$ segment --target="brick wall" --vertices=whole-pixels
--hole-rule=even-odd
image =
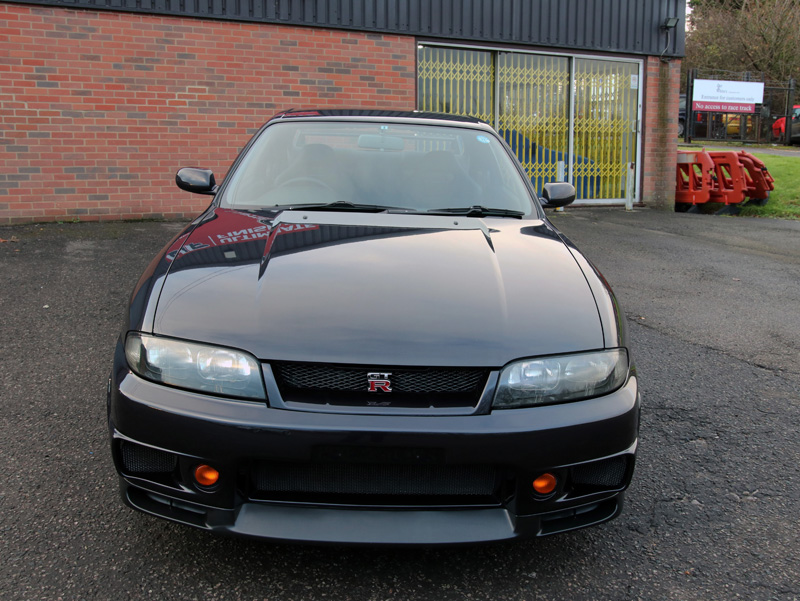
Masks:
[[[219,180],[254,130],[278,110],[295,106],[351,106],[411,109],[415,107],[415,38],[318,29],[27,6],[0,3],[0,223],[81,219],[85,220],[158,217],[173,218],[194,216],[207,205],[209,198],[183,192],[174,187],[174,172],[181,166],[194,165],[213,169]]]
[[[644,98],[643,117],[644,125],[643,132],[641,201],[655,209],[674,210],[676,156],[677,150],[678,110],[679,95],[677,91],[680,87],[680,60],[663,62],[657,57],[648,57],[645,62],[645,72],[646,84]]]

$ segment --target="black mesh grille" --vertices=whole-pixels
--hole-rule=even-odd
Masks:
[[[122,461],[126,470],[131,473],[168,473],[173,471],[177,465],[177,455],[167,452],[126,441],[122,441],[120,446]]]
[[[627,459],[624,455],[604,460],[577,466],[572,468],[571,475],[573,484],[580,485],[600,486],[607,487],[617,487],[622,485],[627,469]]]
[[[415,393],[419,394],[440,393],[471,392],[480,386],[485,378],[486,373],[483,369],[455,368],[386,368],[340,367],[334,365],[286,364],[273,364],[273,369],[281,383],[290,388],[298,389],[364,392],[368,389],[368,373],[379,372],[389,373],[392,390],[401,393]]]
[[[321,404],[366,406],[378,401],[385,406],[408,407],[473,407],[479,398],[489,372],[479,368],[442,368],[434,367],[416,368],[402,367],[398,368],[286,363],[274,363],[272,368],[282,395],[286,401]],[[388,392],[379,389],[370,391],[370,378],[368,374],[376,374],[392,391]]]
[[[335,498],[360,497],[356,502],[364,502],[363,497],[368,497],[375,501],[377,497],[391,497],[390,502],[401,504],[410,503],[421,498],[489,497],[495,492],[497,484],[496,468],[489,466],[400,465],[384,464],[279,464],[260,464],[251,471],[252,485],[256,494],[270,498],[288,498],[299,500],[331,501]]]
[[[274,372],[282,384],[289,388],[298,389],[348,391],[363,391],[367,385],[367,379],[366,370],[352,370],[321,366],[312,366],[293,364],[285,364],[283,365],[273,365]]]
[[[481,386],[485,378],[484,370],[464,369],[430,369],[416,371],[399,371],[395,373],[393,383],[397,390],[402,392],[423,393],[458,392],[472,392]]]

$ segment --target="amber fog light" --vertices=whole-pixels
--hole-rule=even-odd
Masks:
[[[535,479],[532,484],[533,490],[540,495],[549,495],[556,489],[557,483],[556,477],[550,473],[544,473]]]
[[[204,464],[196,467],[194,472],[194,476],[197,483],[203,486],[208,487],[215,485],[218,481],[219,477],[219,473],[217,470],[210,466]]]

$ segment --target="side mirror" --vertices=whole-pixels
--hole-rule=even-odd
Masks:
[[[217,187],[214,175],[211,170],[198,168],[182,168],[176,173],[175,180],[178,187],[184,190],[194,193],[212,195],[216,194]]]
[[[561,182],[551,182],[544,184],[542,196],[545,201],[543,205],[546,208],[553,208],[562,207],[570,204],[575,200],[576,194],[576,190],[572,184]]]

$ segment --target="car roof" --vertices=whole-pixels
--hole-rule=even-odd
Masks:
[[[489,123],[473,117],[458,115],[431,112],[398,110],[389,110],[346,108],[328,109],[320,109],[312,108],[304,109],[294,108],[277,113],[268,122],[268,124],[278,120],[295,119],[323,120],[338,119],[371,121],[392,120],[399,120],[409,122],[435,121],[441,124],[468,125],[488,127]]]

